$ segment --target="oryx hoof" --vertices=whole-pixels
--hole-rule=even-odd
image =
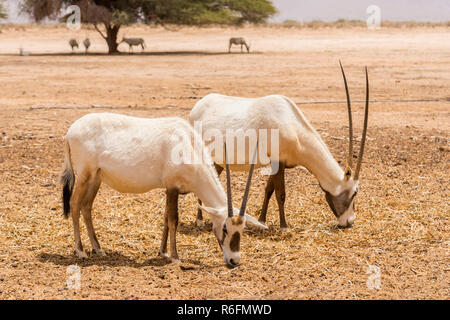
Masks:
[[[289,232],[290,230],[290,228],[288,227],[281,227],[280,230],[280,232],[285,233],[285,232]]]
[[[87,259],[88,257],[88,256],[84,251],[76,249],[74,252],[77,257],[81,259]]]
[[[172,263],[176,264],[181,265],[182,262],[181,261],[179,258],[170,258],[171,263]]]
[[[100,256],[106,256],[106,254],[104,250],[100,248],[96,249],[94,249],[92,250],[92,254]]]

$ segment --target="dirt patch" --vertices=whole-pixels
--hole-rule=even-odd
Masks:
[[[176,33],[145,27],[124,29],[127,35],[143,36],[148,44],[147,54],[113,56],[69,54],[68,40],[75,35],[63,28],[28,27],[24,30],[5,30],[0,35],[0,143],[0,299],[108,298],[119,299],[262,298],[281,299],[364,298],[383,299],[450,298],[449,260],[449,173],[450,82],[449,29],[386,29],[376,32],[363,29],[315,30],[263,28],[229,29],[185,29]],[[143,195],[122,195],[103,185],[94,205],[94,226],[107,256],[81,260],[72,255],[73,235],[71,221],[62,219],[61,188],[58,183],[63,160],[62,137],[72,122],[86,113],[106,111],[145,117],[179,116],[185,118],[197,100],[211,92],[252,97],[276,93],[288,96],[297,101],[341,101],[346,99],[337,59],[342,60],[347,72],[352,99],[364,99],[364,65],[369,67],[372,99],[384,101],[372,104],[365,158],[357,202],[357,218],[354,228],[339,230],[315,178],[299,168],[286,170],[286,214],[290,232],[280,233],[276,201],[272,199],[268,213],[269,231],[247,230],[242,240],[242,265],[234,269],[227,269],[209,223],[203,228],[195,227],[196,201],[193,195],[181,196],[178,246],[183,265],[171,264],[157,256],[161,237],[165,202],[163,190],[155,190]],[[347,124],[345,103],[299,105],[343,166],[347,152]],[[258,216],[264,196],[265,177],[256,170],[247,211]],[[255,52],[251,54],[227,54],[227,38],[236,35],[250,38]],[[66,286],[69,265],[81,266],[81,290],[69,290]],[[239,204],[247,174],[233,173],[234,201]],[[81,40],[89,31],[93,52],[101,53],[106,47],[93,31],[81,30],[77,35]],[[362,127],[363,103],[354,103],[355,134],[360,136]],[[381,283],[380,290],[370,289],[366,284],[372,273],[371,265],[379,268]],[[16,56],[20,46],[39,56]],[[438,99],[430,102],[397,102],[406,99]],[[89,245],[86,230],[82,225],[82,241]]]

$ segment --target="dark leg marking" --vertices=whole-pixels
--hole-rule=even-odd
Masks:
[[[166,190],[166,206],[168,227],[170,242],[170,256],[172,260],[179,260],[176,245],[176,234],[178,223],[178,201],[179,191],[175,189]]]
[[[274,183],[275,191],[279,209],[280,217],[280,228],[284,229],[289,227],[288,226],[285,219],[284,205],[285,201],[285,176],[284,178],[285,165],[284,163],[280,163],[278,172],[277,173],[274,177]]]
[[[239,252],[240,246],[240,234],[239,232],[235,232],[232,236],[231,240],[230,241],[230,250],[233,252]]]
[[[258,222],[266,223],[266,218],[269,202],[272,195],[274,191],[274,177],[275,176],[271,175],[268,180],[265,190],[265,195],[263,204],[260,216],[258,220],[260,221]]]

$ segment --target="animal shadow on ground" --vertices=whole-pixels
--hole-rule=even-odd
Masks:
[[[111,54],[101,52],[79,53],[60,52],[50,53],[31,53],[30,56],[46,57],[59,56],[115,56],[121,56],[125,57],[130,56],[136,57],[141,56],[208,56],[231,55],[227,52],[223,51],[224,52],[192,51],[159,51],[157,52],[144,52],[134,53],[122,52]],[[18,54],[6,53],[4,54],[0,54],[0,56],[19,56]],[[262,52],[253,52],[250,54],[262,54]],[[238,54],[236,53],[230,53],[233,54]]]
[[[143,262],[139,262],[123,255],[117,252],[106,251],[106,256],[90,255],[89,258],[85,259],[78,258],[75,254],[65,255],[49,253],[41,253],[37,256],[39,261],[45,263],[51,263],[62,266],[77,265],[81,267],[98,266],[121,267],[126,266],[128,267],[139,268],[151,266],[152,267],[163,267],[172,263],[168,258],[156,256]],[[183,263],[193,265],[197,267],[214,267],[212,266],[205,266],[200,261],[192,259],[183,259]]]
[[[201,227],[197,226],[195,222],[193,220],[192,222],[186,223],[180,223],[178,226],[177,231],[181,234],[195,236],[193,237],[198,236],[204,233],[212,232],[212,223],[208,221],[205,221],[205,225]]]

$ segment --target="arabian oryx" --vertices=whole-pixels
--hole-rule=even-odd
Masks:
[[[72,52],[73,54],[74,51],[75,46],[78,50],[79,46],[78,41],[75,39],[70,39],[69,44],[71,46]]]
[[[247,43],[245,39],[241,37],[237,37],[237,38],[234,37],[229,39],[229,49],[228,51],[230,54],[232,45],[240,45],[241,49],[241,52],[243,52],[243,46],[245,46],[247,50],[248,54],[250,51],[250,45],[248,44]]]
[[[62,175],[64,214],[66,218],[71,214],[74,228],[75,252],[80,258],[87,258],[80,239],[79,220],[81,210],[94,253],[105,255],[96,237],[91,216],[92,205],[102,181],[121,193],[143,193],[156,188],[166,188],[166,205],[160,255],[167,258],[167,241],[170,236],[170,257],[172,261],[179,262],[176,246],[176,233],[178,221],[178,195],[193,192],[205,205],[201,208],[211,216],[213,231],[223,252],[225,261],[230,266],[237,265],[240,261],[240,240],[246,223],[265,228],[257,219],[245,213],[246,205],[251,178],[251,170],[248,178],[246,190],[240,211],[232,207],[230,187],[228,190],[228,200],[200,136],[194,130],[187,121],[179,118],[169,118],[147,119],[107,113],[98,113],[84,116],[71,125],[65,138],[65,155],[64,170]],[[180,161],[179,155],[192,155],[205,161]]]
[[[353,132],[350,100],[347,83],[344,71],[341,64],[341,71],[344,79],[349,119],[349,146],[348,165],[345,171],[342,170],[319,135],[292,100],[280,95],[274,95],[252,99],[210,94],[201,99],[190,112],[190,122],[196,127],[196,122],[202,124],[202,130],[217,130],[221,133],[228,129],[242,129],[244,134],[250,131],[258,131],[258,144],[263,145],[265,139],[261,138],[261,130],[278,130],[278,149],[275,155],[267,152],[262,155],[271,160],[272,174],[269,178],[265,191],[265,196],[259,221],[265,224],[268,204],[274,190],[276,194],[280,216],[280,226],[282,230],[287,228],[284,211],[285,195],[285,189],[284,172],[286,168],[292,168],[300,165],[304,167],[316,177],[325,195],[326,200],[337,219],[339,226],[344,227],[352,226],[355,220],[354,200],[358,189],[359,177],[364,151],[368,119],[369,93],[369,81],[366,67],[366,99],[364,123],[359,157],[354,175],[352,177]],[[222,168],[221,159],[213,156],[220,175]],[[198,211],[197,224],[202,225],[202,214]],[[211,142],[205,137],[205,143],[212,154]],[[236,170],[245,169],[245,166],[230,166]]]
[[[122,41],[120,43],[124,42],[128,44],[129,46],[129,52],[133,50],[133,46],[139,46],[139,44],[142,48],[142,51],[144,51],[145,47],[146,47],[144,39],[140,38],[127,38],[123,37]]]
[[[85,53],[86,55],[91,44],[90,39],[88,38],[86,38],[83,42],[85,49]]]

